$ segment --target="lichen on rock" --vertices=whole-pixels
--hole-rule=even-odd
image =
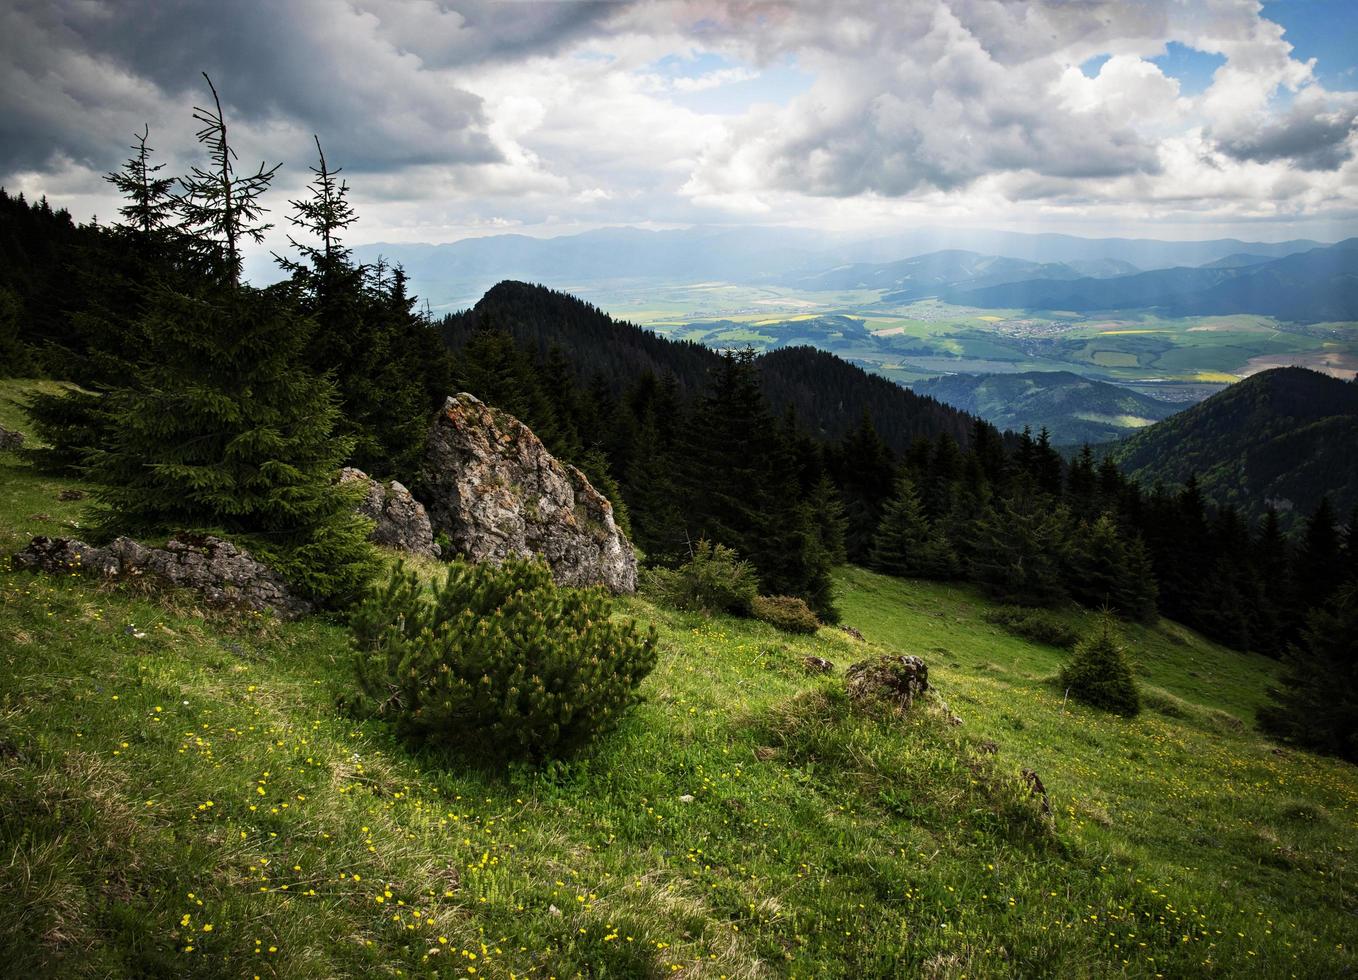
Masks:
[[[846,687],[851,700],[862,706],[874,704],[883,706],[898,714],[903,714],[910,709],[916,697],[929,690],[927,665],[917,656],[896,654],[880,656],[851,665],[846,672]]]
[[[602,585],[617,593],[635,592],[637,565],[634,549],[614,520],[612,505],[576,467],[557,461],[528,427],[509,414],[486,405],[468,393],[450,396],[434,418],[422,483],[427,489],[425,502],[434,530],[446,534],[458,552],[475,561],[501,561],[507,558],[537,556],[546,562],[558,584],[570,586]]]
[[[384,484],[370,477],[361,470],[351,467],[340,470],[339,480],[341,484],[359,482],[366,486],[365,495],[358,508],[359,513],[373,521],[375,526],[368,538],[375,544],[430,558],[440,557],[440,548],[434,541],[433,529],[426,509],[403,484],[394,480]]]
[[[210,606],[273,613],[287,620],[312,612],[312,603],[294,593],[277,572],[231,542],[213,536],[173,538],[163,547],[148,547],[128,537],[119,537],[106,546],[96,547],[75,539],[38,536],[13,557],[14,567],[52,573],[83,574],[110,580],[148,579],[194,591]]]

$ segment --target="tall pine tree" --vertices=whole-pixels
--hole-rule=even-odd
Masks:
[[[350,445],[333,434],[339,418],[333,385],[305,368],[304,351],[314,324],[298,310],[292,286],[285,284],[261,290],[240,283],[240,243],[262,234],[260,198],[276,168],[260,170],[243,181],[235,179],[226,124],[214,89],[215,110],[195,110],[213,170],[195,168],[182,201],[190,226],[198,231],[194,251],[206,274],[179,284],[159,283],[151,292],[139,329],[147,348],[128,385],[107,394],[113,427],[109,444],[92,453],[90,472],[100,484],[101,524],[107,533],[155,534],[179,530],[224,532],[242,538],[314,599],[339,605],[354,599],[374,569],[374,555],[365,538],[369,525],[355,514],[356,489],[336,487],[335,478]]]

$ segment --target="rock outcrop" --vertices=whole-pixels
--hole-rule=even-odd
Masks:
[[[634,549],[614,521],[612,506],[575,467],[556,461],[530,429],[512,416],[488,406],[467,393],[449,397],[433,421],[423,482],[430,489],[425,502],[435,531],[446,533],[458,552],[475,561],[502,561],[508,557],[538,555],[546,562],[558,584],[573,586],[602,585],[617,593],[635,592],[637,565]]]
[[[6,429],[4,426],[0,426],[0,451],[13,450],[19,450],[23,445],[25,440],[23,434],[18,432]]]
[[[918,657],[907,655],[884,655],[850,665],[846,673],[846,687],[851,700],[857,704],[877,704],[888,708],[898,714],[904,714],[911,706],[915,698],[929,689],[927,665]]]
[[[79,573],[111,580],[151,579],[173,587],[187,588],[199,594],[206,604],[217,607],[273,613],[284,619],[296,618],[313,610],[311,603],[293,593],[278,573],[230,542],[214,537],[172,539],[163,547],[151,548],[123,536],[104,547],[95,547],[75,539],[38,536],[12,558],[15,567],[64,574]]]
[[[431,558],[440,557],[440,549],[434,542],[433,530],[426,510],[404,485],[395,480],[384,485],[357,468],[347,467],[340,471],[339,483],[362,482],[366,488],[365,496],[359,507],[359,513],[375,522],[375,526],[369,537],[375,544]]]

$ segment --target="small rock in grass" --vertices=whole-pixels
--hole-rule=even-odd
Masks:
[[[694,801],[695,797],[691,794],[684,794],[678,798],[680,802],[685,803],[690,803]]]
[[[758,761],[768,761],[778,756],[778,749],[767,746],[759,746],[754,749],[754,755]]]
[[[861,641],[864,640],[863,634],[857,629],[849,625],[841,625],[840,628],[843,632],[856,639]]]
[[[0,426],[0,450],[18,450],[24,445],[24,436],[20,433],[16,431],[12,431]]]
[[[61,501],[77,501],[85,498],[86,492],[77,489],[69,488],[58,492],[57,499]]]
[[[807,656],[801,661],[808,673],[819,674],[832,673],[836,666],[831,662],[823,658],[815,656]]]
[[[851,700],[860,705],[871,702],[883,704],[901,715],[908,710],[917,696],[929,690],[927,665],[918,656],[897,654],[880,656],[850,665],[846,675],[846,685]]]

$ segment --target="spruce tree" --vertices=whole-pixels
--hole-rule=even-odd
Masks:
[[[1060,684],[1075,698],[1093,706],[1129,717],[1139,713],[1141,706],[1140,695],[1111,615],[1104,614],[1094,632],[1076,645],[1071,660],[1060,672]]]
[[[1350,583],[1341,588],[1326,606],[1312,609],[1299,639],[1286,658],[1287,668],[1278,686],[1270,690],[1272,702],[1259,710],[1259,722],[1262,729],[1306,748],[1358,762],[1358,585]]]
[[[635,541],[653,563],[666,564],[677,562],[687,554],[684,520],[679,505],[680,498],[675,475],[675,461],[670,447],[665,445],[653,406],[648,405],[636,434],[623,492],[628,504]]]
[[[895,495],[887,504],[873,544],[869,562],[875,570],[898,576],[946,579],[955,576],[959,570],[957,557],[946,538],[929,520],[913,483],[908,477],[897,480]]]
[[[1309,518],[1296,556],[1295,577],[1301,599],[1309,607],[1321,607],[1343,582],[1345,573],[1339,529],[1330,499],[1327,495],[1322,497],[1315,510]]]
[[[78,343],[62,357],[61,376],[81,386],[70,392],[36,394],[28,411],[45,446],[36,452],[40,467],[67,475],[81,475],[92,450],[108,442],[112,423],[103,393],[124,383],[146,350],[138,328],[153,284],[171,282],[178,274],[175,250],[183,245],[176,226],[174,179],[158,175],[165,165],[152,162],[153,149],[148,145],[149,127],[144,127],[122,169],[103,176],[124,198],[119,210],[122,221],[79,248],[70,283],[84,301],[68,315]]]
[[[171,227],[175,217],[175,202],[172,189],[176,181],[172,178],[157,176],[166,164],[151,164],[151,155],[155,150],[148,146],[149,125],[139,134],[133,134],[138,143],[133,147],[133,156],[128,159],[121,170],[108,173],[104,179],[115,187],[124,197],[124,203],[119,209],[124,227],[147,239],[162,233]]]
[[[206,165],[194,165],[186,177],[180,178],[181,192],[176,202],[186,235],[182,243],[227,285],[239,283],[243,261],[241,249],[246,242],[260,243],[272,225],[264,221],[265,210],[261,200],[281,165],[270,167],[261,162],[254,173],[238,174],[236,166],[237,155],[229,140],[227,123],[218,94],[210,78],[203,73],[213,99],[212,107],[194,107],[193,116],[200,126],[196,135],[199,143],[207,149],[209,158]]]
[[[1153,574],[1143,547],[1129,546],[1116,524],[1107,514],[1091,522],[1080,522],[1072,535],[1066,555],[1066,586],[1072,597],[1090,607],[1110,607],[1130,618],[1148,619],[1154,615],[1156,590]]]
[[[193,248],[207,274],[177,283],[160,282],[152,289],[138,330],[147,348],[128,385],[106,395],[113,424],[108,444],[91,454],[90,473],[100,484],[101,524],[107,533],[157,534],[177,530],[224,532],[240,538],[314,599],[339,605],[355,598],[374,568],[374,556],[365,536],[369,525],[354,512],[358,490],[336,487],[335,476],[350,446],[333,435],[339,418],[333,385],[305,368],[304,353],[314,323],[299,312],[292,286],[285,284],[261,290],[240,283],[239,244],[259,231],[260,197],[276,167],[237,182],[231,164],[233,157],[219,103],[216,115],[197,109],[196,118],[212,120],[199,132],[216,170],[195,169],[195,181],[217,180],[215,188],[191,190],[184,208],[199,236]]]
[[[847,524],[845,540],[849,561],[864,562],[868,559],[886,500],[890,498],[896,474],[891,452],[879,435],[870,415],[865,409],[858,424],[840,444],[833,455],[833,472],[844,501]]]
[[[1277,510],[1269,507],[1253,542],[1250,563],[1258,582],[1258,602],[1253,612],[1251,628],[1255,648],[1268,655],[1276,657],[1283,655],[1287,645],[1287,637],[1294,634],[1292,614],[1295,603],[1290,545],[1283,533]]]
[[[988,509],[969,529],[970,575],[993,596],[1005,602],[1029,606],[1051,606],[1067,597],[1062,574],[1068,543],[1069,513],[1062,507],[1052,507],[1050,501],[1040,494],[1026,492]]]
[[[753,557],[762,521],[761,494],[766,490],[773,424],[763,397],[752,349],[726,353],[690,421],[684,454],[685,491],[691,501],[688,510],[694,525],[690,530],[691,538],[701,537],[733,548],[744,557]]]
[[[0,286],[0,377],[23,377],[36,373],[36,360],[28,346],[22,338],[20,330],[20,299],[10,288]]]
[[[1349,517],[1344,539],[1344,546],[1343,550],[1345,575],[1348,582],[1358,583],[1358,504],[1355,505]]]
[[[843,503],[837,488],[827,474],[822,474],[812,489],[808,501],[817,530],[820,546],[831,565],[839,565],[847,562],[846,538],[847,520]]]

